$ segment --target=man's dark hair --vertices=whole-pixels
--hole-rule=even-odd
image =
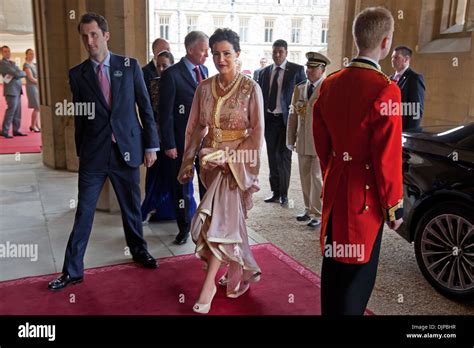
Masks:
[[[238,34],[230,29],[226,28],[217,28],[209,40],[209,45],[212,52],[213,46],[214,44],[218,42],[227,41],[231,44],[236,52],[240,52],[240,39]]]
[[[286,52],[288,49],[288,45],[286,41],[281,39],[279,39],[275,41],[272,46],[273,48],[276,47],[281,47],[285,48]]]
[[[1,47],[0,50],[4,50],[2,49],[7,48],[9,49],[10,48],[6,45],[5,45]]]
[[[25,55],[26,55],[31,51],[33,51],[33,49],[29,48],[25,51]]]
[[[81,18],[78,25],[78,32],[80,33],[81,28],[81,24],[87,24],[91,23],[95,21],[98,25],[102,32],[102,33],[109,32],[107,20],[102,16],[98,14],[92,12],[88,12],[81,16]]]
[[[413,53],[412,49],[406,46],[402,46],[402,45],[394,48],[394,51],[400,52],[403,56],[407,57],[407,56],[411,58]]]
[[[167,51],[163,51],[157,55],[159,56],[157,57],[164,57],[169,59],[171,64],[174,64],[174,57],[171,52]]]

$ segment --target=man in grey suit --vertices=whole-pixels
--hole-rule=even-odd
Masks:
[[[26,134],[20,132],[21,116],[21,103],[22,85],[21,78],[26,77],[26,73],[16,66],[15,62],[10,60],[11,54],[9,46],[3,46],[1,49],[3,59],[0,62],[0,72],[3,77],[4,91],[4,95],[7,103],[7,107],[4,118],[1,135],[6,138],[14,138],[9,133],[10,126],[13,122],[13,136],[26,136]]]

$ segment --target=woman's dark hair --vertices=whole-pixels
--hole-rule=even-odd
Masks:
[[[213,46],[214,44],[218,42],[224,41],[228,41],[233,47],[236,52],[240,52],[240,39],[238,34],[230,29],[226,28],[218,28],[209,39],[209,45],[212,52]]]
[[[34,50],[30,48],[25,51],[25,55],[28,55],[29,52]]]
[[[165,51],[160,52],[158,55],[158,57],[164,57],[169,59],[171,64],[174,64],[174,57],[171,52],[165,50]]]
[[[107,20],[102,16],[98,14],[91,12],[90,12],[83,14],[80,20],[78,26],[78,30],[80,34],[81,26],[81,24],[88,24],[93,22],[93,21],[97,22],[97,23],[103,34],[109,31],[108,26]]]

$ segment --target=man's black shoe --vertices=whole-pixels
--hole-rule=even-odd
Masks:
[[[288,198],[285,196],[281,196],[280,199],[280,204],[283,208],[284,207],[288,206]]]
[[[10,139],[14,137],[12,136],[7,133],[1,133],[2,136],[8,139]]]
[[[311,219],[310,216],[305,213],[304,214],[298,215],[296,218],[297,221],[301,222],[305,222],[310,220]]]
[[[141,265],[146,268],[154,269],[158,267],[156,260],[147,252],[149,251],[143,251],[133,256],[133,260]]]
[[[189,233],[184,235],[183,236],[180,232],[176,237],[174,241],[173,240],[173,244],[178,245],[183,245],[187,242],[189,235]]]
[[[264,198],[264,202],[269,203],[275,203],[279,202],[280,198],[280,196],[273,193],[272,196],[265,199]]]
[[[27,134],[20,132],[14,132],[13,135],[16,136],[27,136]]]
[[[313,219],[306,225],[313,228],[314,228],[320,225],[321,224],[321,220],[319,219]]]
[[[77,284],[83,282],[83,277],[77,278],[72,279],[69,275],[65,274],[62,274],[61,276],[52,281],[48,283],[48,289],[53,291],[60,290],[66,287],[70,284]]]

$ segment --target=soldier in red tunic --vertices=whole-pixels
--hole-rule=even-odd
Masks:
[[[394,231],[401,225],[403,213],[402,164],[402,122],[400,114],[389,106],[402,102],[399,87],[382,73],[378,62],[390,53],[394,24],[392,14],[385,8],[378,7],[364,9],[354,20],[353,34],[359,55],[352,60],[349,66],[330,75],[322,84],[320,95],[313,112],[313,137],[323,173],[323,211],[320,242],[323,255],[321,300],[323,315],[363,315],[375,283],[384,219]]]

